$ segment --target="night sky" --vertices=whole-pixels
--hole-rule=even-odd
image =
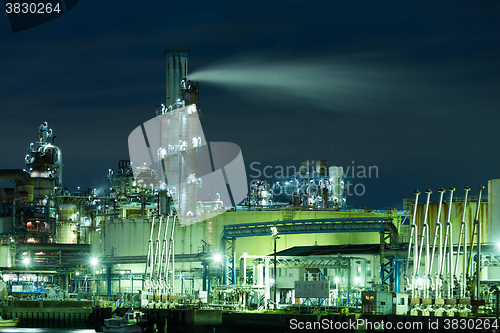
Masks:
[[[355,168],[358,194],[347,198],[348,205],[361,208],[401,207],[403,198],[413,197],[414,190],[472,186],[471,196],[477,194],[476,186],[500,176],[500,1],[133,1],[92,1],[79,1],[75,8],[56,20],[13,34],[6,14],[0,14],[0,169],[24,169],[24,157],[40,123],[47,121],[56,135],[55,144],[63,148],[63,184],[72,192],[78,187],[103,189],[108,183],[106,176],[109,168],[117,169],[119,160],[128,158],[128,136],[132,130],[155,115],[155,105],[165,103],[165,57],[162,53],[166,47],[190,48],[189,72],[200,85],[201,120],[207,141],[231,141],[241,147],[250,179],[258,174],[249,164],[262,171],[268,165],[268,175],[277,172],[279,167],[296,166],[306,160],[326,159],[332,165]],[[372,167],[371,178],[363,174],[358,172]]]

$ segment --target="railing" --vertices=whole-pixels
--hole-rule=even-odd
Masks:
[[[272,228],[276,228],[278,233],[283,234],[321,233],[358,232],[390,232],[397,235],[397,230],[392,218],[335,218],[333,219],[321,219],[303,220],[283,221],[243,224],[228,225],[224,226],[224,230],[221,236],[221,239],[237,237],[263,236],[272,234]]]
[[[481,266],[484,267],[500,267],[500,255],[482,255],[481,258]]]

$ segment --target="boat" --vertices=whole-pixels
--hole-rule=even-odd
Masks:
[[[17,326],[18,322],[19,322],[19,318],[7,319],[3,319],[0,315],[0,327],[13,327]]]
[[[144,313],[138,310],[131,309],[126,312],[123,316],[124,317],[116,316],[105,320],[103,327],[103,333],[140,333],[144,332],[147,320]]]

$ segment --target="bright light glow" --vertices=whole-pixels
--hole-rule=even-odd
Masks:
[[[98,263],[98,259],[96,258],[91,258],[91,265],[96,266]]]
[[[271,284],[274,284],[275,283],[275,279],[273,278],[271,278],[270,281]]]
[[[26,266],[29,265],[30,261],[30,258],[29,257],[25,257],[24,259],[23,257],[23,262]]]
[[[271,227],[272,235],[274,236],[278,234],[277,228],[275,227]]]
[[[418,285],[423,286],[423,279],[421,278],[417,278],[417,281]]]
[[[359,277],[355,277],[354,282],[356,283],[354,284],[359,284],[360,280],[360,278]]]
[[[334,280],[335,283],[338,284],[340,280],[339,277],[335,277]]]
[[[77,271],[75,273],[77,276],[81,273]]]
[[[216,263],[220,263],[222,259],[222,255],[218,253],[216,253],[213,255],[213,259]]]
[[[245,257],[249,256],[248,255],[247,252],[244,252],[243,255]]]

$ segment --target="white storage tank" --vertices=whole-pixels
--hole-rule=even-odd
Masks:
[[[78,219],[77,212],[77,208],[76,204],[60,204],[58,207],[58,218],[56,228],[56,232],[55,241],[58,243],[68,244],[71,243],[76,243],[76,223]]]

